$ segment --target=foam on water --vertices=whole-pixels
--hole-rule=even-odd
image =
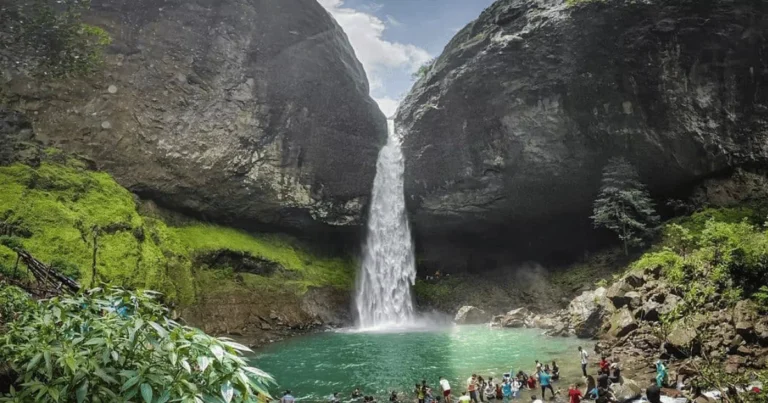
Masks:
[[[379,153],[368,221],[366,241],[362,265],[358,273],[356,296],[356,304],[359,328],[370,330],[410,327],[416,322],[411,292],[416,277],[415,260],[410,229],[406,212],[403,181],[404,169],[404,161],[401,149],[401,139],[394,126],[394,122],[390,120],[388,124],[388,141]]]

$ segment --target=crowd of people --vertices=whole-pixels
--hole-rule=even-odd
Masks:
[[[530,375],[522,370],[504,373],[502,378],[498,381],[491,377],[486,378],[473,373],[462,387],[462,393],[455,395],[449,381],[443,376],[438,377],[439,394],[424,380],[414,385],[413,396],[418,403],[485,403],[498,402],[509,403],[513,400],[519,399],[523,390],[531,391],[531,399],[533,403],[543,403],[549,393],[552,400],[563,391],[554,389],[553,383],[560,380],[560,369],[556,362],[546,363],[535,360],[535,366]],[[570,403],[580,403],[582,399],[593,400],[599,403],[609,403],[615,401],[610,388],[611,384],[622,382],[619,363],[611,363],[604,355],[600,359],[596,376],[588,374],[589,355],[585,349],[578,347],[583,377],[583,382],[571,383],[565,393]],[[662,361],[656,363],[657,375],[647,390],[648,401],[652,403],[660,403],[660,388],[667,384],[667,371]],[[358,387],[351,394],[349,402],[376,403],[375,397],[363,394]],[[389,397],[389,403],[401,403],[411,401],[407,398],[403,398],[394,390]],[[287,390],[279,403],[294,403],[296,399]],[[341,403],[342,399],[339,393],[335,393],[328,399],[328,403]]]

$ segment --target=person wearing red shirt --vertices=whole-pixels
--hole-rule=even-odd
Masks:
[[[568,394],[569,395],[570,403],[579,403],[581,402],[582,394],[580,390],[573,384],[572,383],[569,387]]]
[[[608,371],[610,366],[610,362],[607,360],[605,356],[602,356],[601,359],[600,363],[599,361],[600,370],[601,372],[606,371]]]
[[[535,390],[536,388],[536,380],[534,376],[530,376],[527,381],[528,388],[532,390]]]

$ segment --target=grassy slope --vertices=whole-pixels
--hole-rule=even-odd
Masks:
[[[92,227],[100,227],[97,273],[97,283],[105,281],[116,285],[156,289],[184,305],[192,303],[199,298],[202,291],[209,292],[231,288],[260,289],[277,286],[293,288],[299,294],[311,286],[332,286],[349,289],[353,276],[353,263],[349,260],[317,256],[304,251],[291,239],[250,234],[227,228],[195,223],[179,227],[168,226],[163,220],[139,215],[132,193],[120,186],[106,173],[88,171],[79,161],[51,152],[51,159],[37,168],[19,164],[0,168],[0,221],[32,234],[22,240],[23,246],[43,262],[66,266],[77,265],[81,284],[91,286],[92,240]],[[231,270],[210,270],[196,266],[194,256],[199,253],[224,249],[248,253],[280,264],[292,275],[277,274],[273,278],[244,273],[237,283]],[[6,271],[15,263],[15,253],[0,244],[0,264]]]

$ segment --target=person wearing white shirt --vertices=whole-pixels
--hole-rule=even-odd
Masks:
[[[580,354],[581,364],[583,375],[585,378],[587,375],[587,370],[586,370],[588,362],[588,355],[586,351],[580,346],[579,345],[578,350]]]
[[[451,388],[449,383],[443,376],[439,377],[439,381],[441,388],[443,392],[444,401],[447,403],[451,403]]]

